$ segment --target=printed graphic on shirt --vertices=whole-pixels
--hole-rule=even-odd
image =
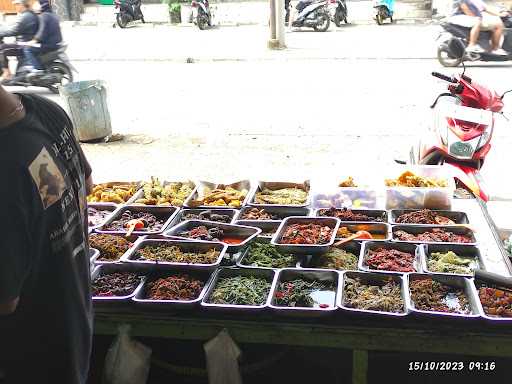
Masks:
[[[47,149],[43,147],[42,150],[29,167],[29,170],[34,181],[38,189],[45,210],[60,200],[66,188],[66,184],[62,174]]]

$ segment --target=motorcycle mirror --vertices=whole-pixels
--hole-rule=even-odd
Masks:
[[[508,93],[512,92],[512,88],[511,90],[507,90],[509,91],[504,92],[500,98],[502,101],[504,97],[507,93]]]
[[[466,70],[466,66],[465,66],[464,62],[462,62],[463,70],[462,74],[459,76],[463,79],[469,83],[473,82],[471,81],[473,80],[469,77],[465,75]]]

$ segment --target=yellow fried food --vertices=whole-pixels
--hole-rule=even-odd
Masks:
[[[135,201],[136,204],[153,205],[169,205],[181,207],[193,191],[192,183],[173,182],[163,185],[157,177],[151,177],[151,182],[145,183],[143,187],[144,197]]]
[[[106,183],[102,184],[99,184],[94,187],[92,193],[87,197],[87,201],[91,203],[103,202],[110,203],[123,204],[129,200],[133,196],[137,190],[137,186],[135,183],[123,184]]]
[[[356,188],[358,187],[357,184],[355,184],[354,180],[350,175],[347,179],[340,182],[339,187],[346,188]]]
[[[204,190],[204,196],[199,199],[191,201],[190,206],[228,206],[237,208],[242,206],[241,205],[248,193],[246,189],[241,190],[241,191],[228,186],[226,189],[215,189],[211,190],[207,189]]]
[[[406,171],[400,175],[397,179],[386,179],[385,182],[386,186],[391,187],[424,187],[428,188],[445,187],[449,186],[447,180],[443,179],[430,178],[417,175],[410,171]]]
[[[257,193],[256,192],[255,201],[258,204],[288,205],[296,205],[305,204],[307,200],[308,196],[308,192],[302,189],[298,188],[284,188],[275,190],[271,190],[267,188],[265,188],[261,191]]]

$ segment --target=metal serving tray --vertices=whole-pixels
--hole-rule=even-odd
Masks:
[[[288,269],[281,269],[278,273],[274,287],[272,291],[272,296],[270,304],[270,308],[277,314],[283,315],[303,317],[315,317],[329,315],[338,309],[336,305],[341,276],[338,272],[329,270],[299,269]],[[275,296],[277,292],[280,283],[293,280],[298,278],[303,278],[306,280],[312,280],[329,281],[334,283],[333,298],[332,303],[329,307],[325,308],[316,307],[312,308],[304,307],[292,307],[280,306],[276,304]]]
[[[341,272],[340,294],[338,296],[337,306],[343,310],[353,314],[366,315],[375,315],[391,317],[401,317],[405,316],[409,313],[408,310],[407,305],[409,293],[407,282],[403,275],[397,274],[385,274],[377,273],[357,272],[348,271],[344,272]],[[364,284],[371,284],[377,282],[381,282],[387,279],[391,279],[397,282],[400,282],[401,288],[401,293],[403,304],[403,312],[399,312],[399,313],[383,311],[367,310],[347,307],[344,302],[345,298],[345,282],[347,277],[350,278],[360,278]]]
[[[265,205],[258,205],[256,206],[250,206],[242,207],[234,219],[236,221],[252,222],[269,221],[280,222],[286,218],[292,216],[310,216],[310,209],[303,207],[296,207],[292,206],[286,207],[281,206]],[[266,212],[277,215],[280,218],[277,220],[250,220],[242,218],[243,214],[247,211],[255,208],[260,209],[264,209]]]
[[[204,226],[209,229],[213,227],[221,228],[226,236],[233,236],[241,238],[245,238],[245,240],[239,244],[227,244],[227,250],[229,253],[233,253],[241,249],[261,233],[261,229],[253,227],[244,226],[232,224],[225,224],[207,221],[189,220],[181,223],[173,227],[165,233],[165,236],[176,238],[186,238],[178,235],[180,232],[187,231],[200,226]]]
[[[139,190],[137,191],[132,199],[131,204],[134,205],[139,205],[147,207],[163,207],[172,206],[170,205],[153,205],[138,203],[136,203],[137,200],[145,198],[144,197],[144,192],[143,188],[146,183],[145,181],[141,186]],[[165,186],[170,184],[177,183],[187,184],[191,187],[192,191],[184,200],[185,203],[195,192],[196,190],[196,184],[192,181],[163,181],[162,184],[165,188]]]
[[[455,224],[469,224],[469,220],[466,213],[457,211],[439,210],[432,210],[440,215],[448,218],[455,222]],[[402,225],[426,225],[424,224],[402,223],[397,223],[396,221],[398,217],[406,213],[416,212],[417,211],[421,211],[421,209],[403,209],[399,210],[391,210],[389,215],[391,224]]]
[[[361,242],[351,241],[351,242],[343,244],[337,247],[335,247],[354,254],[358,259],[358,263],[361,258],[362,244]],[[336,269],[322,268],[317,266],[317,259],[322,256],[316,255],[308,258],[308,262],[306,268],[312,269],[327,270],[334,270]],[[333,248],[331,246],[329,250]],[[335,270],[338,271],[343,271],[341,270]],[[356,268],[357,271],[357,265]]]
[[[478,248],[471,245],[463,245],[459,244],[455,245],[442,244],[423,244],[422,266],[425,273],[429,273],[435,275],[443,275],[472,277],[475,274],[463,274],[444,272],[435,272],[430,270],[428,266],[428,262],[432,253],[446,253],[450,251],[454,252],[458,256],[466,258],[471,258],[475,260],[476,265],[472,265],[474,270],[476,268],[486,270],[484,261]]]
[[[230,184],[218,184],[210,182],[202,181],[198,182],[196,189],[192,195],[185,201],[184,207],[193,208],[225,209],[236,209],[240,207],[222,206],[197,205],[193,202],[198,199],[200,194],[204,191],[205,188],[211,189],[211,190],[219,188],[224,189],[230,187],[240,191],[247,190],[247,194],[245,198],[241,203],[241,207],[246,205],[250,196],[252,187],[250,180],[243,180],[238,182]]]
[[[99,257],[100,253],[97,249],[91,248],[90,249],[90,259],[91,265],[94,265],[95,260]]]
[[[151,230],[143,231],[135,230],[132,234],[139,235],[160,234],[164,232],[172,222],[174,217],[179,210],[179,208],[170,206],[155,206],[133,205],[127,205],[116,211],[115,215],[111,216],[96,232],[101,233],[107,233],[120,232],[125,233],[128,231],[115,231],[106,229],[106,227],[119,218],[127,210],[137,213],[141,212],[153,214],[159,219],[165,220],[161,230]]]
[[[478,291],[482,284],[481,280],[473,279],[474,286],[475,290],[475,294],[477,301],[477,307],[480,313],[481,317],[495,324],[503,324],[509,327],[512,322],[512,317],[506,318],[508,317],[502,317],[494,316],[486,314],[486,313],[480,300]],[[493,286],[492,284],[484,283],[485,286],[492,288],[501,288],[498,286]],[[512,290],[512,288],[507,288],[508,290]]]
[[[136,288],[131,294],[125,296],[105,297],[96,296],[92,296],[92,299],[95,304],[102,303],[114,303],[129,302],[132,297],[139,293],[142,288],[145,281],[145,278],[141,272],[134,266],[123,264],[111,264],[109,265],[102,265],[97,267],[92,271],[91,276],[91,281],[94,282],[94,280],[100,276],[117,272],[132,272],[137,273],[143,276],[140,283]]]
[[[271,244],[275,245],[284,252],[289,253],[294,253],[306,255],[309,254],[313,255],[326,252],[330,246],[334,243],[336,235],[340,222],[338,219],[332,218],[304,217],[287,217],[281,224],[277,232],[271,240]],[[312,223],[327,226],[333,229],[330,241],[328,243],[319,245],[307,245],[279,244],[284,233],[285,228],[293,224],[304,224],[307,223]]]
[[[133,196],[129,198],[126,202],[122,203],[102,202],[88,202],[89,206],[90,204],[101,205],[108,205],[115,204],[117,207],[132,203],[135,199],[135,197],[142,185],[142,182],[137,182],[131,181],[127,182],[117,181],[115,182],[108,182],[104,183],[94,184],[94,188],[98,186],[103,186],[104,188],[108,187],[109,188],[119,185],[125,185],[132,184],[135,186],[135,190],[136,190]]]
[[[279,207],[305,207],[309,206],[311,201],[310,186],[310,182],[311,181],[307,180],[302,183],[282,182],[273,182],[259,181],[256,187],[252,192],[248,202],[249,205],[257,207],[264,207],[269,205]],[[256,194],[266,188],[271,190],[275,190],[287,188],[298,188],[303,190],[308,193],[305,203],[301,204],[259,204],[255,202]]]
[[[421,261],[422,257],[422,247],[419,245],[411,243],[381,242],[368,241],[370,242],[364,242],[360,257],[358,266],[360,270],[371,272],[387,274],[403,274],[408,272],[387,271],[371,269],[366,263],[367,255],[370,250],[374,250],[378,248],[393,249],[403,252],[405,252],[415,255],[415,260],[413,265],[417,272],[422,272],[422,266]]]
[[[349,231],[353,232],[362,231],[366,231],[372,234],[376,234],[383,235],[386,237],[383,239],[372,239],[372,241],[391,241],[391,226],[386,223],[380,223],[358,222],[340,222],[338,230],[343,227],[347,227]],[[338,236],[336,236],[336,240],[342,240]],[[356,239],[356,241],[365,241],[360,239]]]
[[[409,311],[419,316],[435,317],[442,318],[476,318],[480,317],[480,311],[477,304],[478,298],[475,294],[475,289],[472,280],[461,276],[447,275],[430,275],[424,274],[412,273],[407,275],[409,291],[409,299],[407,303]],[[424,279],[431,279],[440,283],[458,288],[462,288],[470,305],[471,313],[469,314],[448,313],[433,311],[428,311],[417,309],[415,307],[410,290],[411,283],[416,280],[421,280]]]
[[[512,259],[512,255],[508,253],[507,248],[506,250],[505,244],[504,242],[509,239],[512,235],[512,230],[508,229],[498,229],[499,235],[501,240],[501,244],[499,244],[500,248],[504,254],[508,254],[508,257]]]
[[[89,226],[90,231],[98,228],[105,224],[120,206],[116,204],[112,203],[88,203],[87,207],[95,209],[99,211],[109,211],[110,213],[100,224],[93,226]]]
[[[252,227],[261,229],[263,231],[257,236],[259,237],[271,239],[273,235],[264,235],[263,233],[267,232],[268,231],[274,231],[274,234],[277,232],[281,223],[280,221],[251,221],[239,220],[234,222],[236,225],[240,225]]]
[[[373,221],[354,221],[352,222],[365,223],[388,223],[388,215],[387,211],[383,210],[369,209],[347,209],[353,212],[359,214],[363,214],[370,217],[377,218],[381,218],[384,220],[379,222]],[[314,217],[333,217],[335,216],[325,216],[321,214],[329,210],[328,208],[319,208],[314,211]],[[346,222],[350,222],[350,220],[341,220],[339,221]],[[336,208],[336,210],[341,210],[344,208]]]
[[[477,243],[474,232],[470,228],[463,226],[447,226],[425,225],[392,225],[392,234],[393,238],[392,241],[396,242],[400,242],[426,244],[455,244],[476,245]],[[435,242],[415,241],[407,242],[408,241],[395,240],[394,233],[399,230],[403,230],[411,234],[418,234],[430,231],[435,228],[440,228],[458,235],[467,235],[471,237],[472,243],[463,243],[441,242]]]
[[[202,301],[201,306],[209,310],[215,310],[229,312],[235,312],[242,311],[248,313],[259,312],[268,308],[276,278],[276,272],[271,269],[245,268],[220,268],[214,275],[207,291]],[[271,284],[265,304],[255,306],[249,305],[240,305],[218,304],[209,303],[208,301],[216,286],[219,278],[235,277],[237,276],[254,276],[264,278]]]
[[[135,244],[122,258],[121,261],[139,266],[153,269],[157,266],[167,267],[171,267],[177,270],[184,269],[192,270],[193,269],[200,269],[209,271],[213,271],[220,265],[225,253],[226,253],[227,247],[224,243],[217,242],[195,241],[188,241],[165,239],[167,240],[157,239],[143,239]],[[196,264],[161,261],[157,261],[141,260],[137,259],[137,252],[145,246],[164,244],[168,246],[177,246],[185,252],[202,252],[214,249],[221,253],[214,264]]]
[[[274,268],[258,266],[248,265],[244,264],[245,258],[249,256],[250,252],[250,245],[243,252],[240,258],[237,260],[236,265],[241,268],[248,268],[271,269],[280,269],[278,268]],[[295,257],[296,261],[295,265],[289,268],[295,267],[296,268],[301,268],[305,258],[305,256],[293,255]],[[270,238],[266,237],[260,237],[251,244],[253,244],[256,242],[266,243],[270,243]]]
[[[155,309],[164,309],[166,310],[170,308],[183,309],[193,309],[199,306],[212,281],[213,273],[205,270],[200,270],[174,269],[175,268],[163,271],[155,271],[147,276],[146,280],[143,286],[132,299],[136,304],[145,307]],[[203,282],[204,286],[200,294],[196,299],[187,301],[185,300],[154,300],[145,298],[147,284],[159,278],[172,276],[178,274],[186,274]]]
[[[198,214],[202,212],[209,211],[215,214],[227,215],[232,219],[226,224],[230,224],[234,222],[235,218],[239,211],[235,209],[225,209],[227,208],[219,209],[211,208],[207,209],[206,207],[201,209],[182,209],[175,215],[173,220],[170,226],[174,226],[182,222],[188,220],[183,218],[187,214]]]
[[[124,254],[120,256],[118,260],[112,261],[107,261],[99,260],[101,256],[101,250],[98,250],[99,252],[98,256],[96,257],[94,261],[94,265],[100,265],[117,264],[121,262],[121,260],[126,253],[138,242],[136,241],[140,241],[145,237],[141,237],[133,235],[127,238],[126,239],[125,233],[116,232],[111,232],[113,233],[107,233],[104,235],[117,236],[122,237],[129,241],[132,245]],[[90,235],[94,237],[94,234]]]

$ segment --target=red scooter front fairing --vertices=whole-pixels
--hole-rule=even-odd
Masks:
[[[448,172],[453,175],[454,178],[464,185],[476,196],[480,198],[484,201],[488,201],[490,196],[486,193],[485,183],[481,175],[479,170],[473,167],[465,166],[459,163],[452,163],[448,161],[442,166],[449,168]]]
[[[432,106],[434,110],[434,122],[430,137],[421,142],[418,149],[418,163],[427,165],[442,164],[450,168],[454,177],[475,195],[487,201],[489,197],[485,190],[479,170],[491,148],[491,141],[495,123],[495,113],[499,113],[503,108],[502,97],[495,92],[475,83],[468,77],[463,74],[458,78],[449,77],[435,72],[432,75],[448,82],[448,92],[440,94]]]

